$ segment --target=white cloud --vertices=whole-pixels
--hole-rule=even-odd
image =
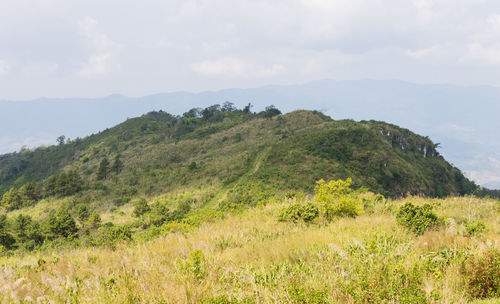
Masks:
[[[473,170],[475,171],[470,171],[466,172],[467,177],[477,182],[479,185],[500,184],[500,176],[498,175],[498,171],[492,170],[479,170],[477,171]]]
[[[125,94],[138,95],[171,90],[199,90],[238,86],[245,87],[276,83],[295,83],[322,78],[349,79],[372,78],[378,79],[393,78],[418,82],[447,82],[463,84],[482,83],[500,85],[500,72],[497,68],[500,45],[500,3],[496,0],[411,0],[407,1],[373,0],[227,0],[105,1],[90,0],[71,2],[60,0],[0,0],[0,58],[9,60],[12,65],[11,73],[3,77],[31,89],[22,91],[14,84],[0,83],[1,98],[29,98],[44,95],[103,95],[119,91]],[[38,62],[52,63],[57,72],[29,74],[27,67]],[[91,86],[82,77],[90,79],[97,77],[100,82]],[[64,94],[61,88],[62,76],[65,82]],[[212,77],[226,75],[233,78]]]
[[[109,67],[109,63],[111,56],[108,52],[104,54],[91,56],[88,60],[88,61],[80,71],[80,75],[84,76],[85,77],[90,77],[98,75],[103,75],[107,73]]]
[[[204,61],[193,63],[191,65],[191,69],[195,72],[201,75],[214,76],[239,77],[271,77],[285,71],[285,67],[281,64],[273,64],[269,66],[259,66],[251,64],[239,58],[228,57],[226,58],[222,58],[210,61]]]
[[[407,56],[419,59],[420,58],[436,55],[442,51],[442,47],[438,45],[437,45],[427,48],[412,50],[407,50],[404,52]]]
[[[5,60],[1,60],[0,58],[0,76],[4,76],[8,74],[10,70],[10,66]]]
[[[81,76],[88,77],[98,76],[107,74],[112,67],[119,67],[118,63],[113,66],[113,60],[117,54],[123,47],[122,45],[116,42],[103,33],[98,30],[98,24],[97,20],[87,15],[79,24],[80,29],[92,53],[82,68],[79,73]]]
[[[500,65],[500,43],[495,45],[489,46],[485,46],[479,43],[472,43],[467,46],[467,54],[463,57],[467,61],[477,62],[490,65]]]

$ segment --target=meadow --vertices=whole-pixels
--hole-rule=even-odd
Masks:
[[[187,225],[161,232],[160,236],[146,241],[138,239],[111,247],[95,247],[55,250],[1,258],[0,293],[2,302],[47,303],[57,302],[74,303],[470,303],[498,303],[500,294],[500,222],[498,218],[500,202],[496,199],[468,197],[450,197],[443,199],[412,197],[397,200],[383,199],[368,192],[356,194],[363,203],[363,209],[358,216],[338,216],[330,220],[320,217],[309,220],[280,221],[280,214],[292,205],[318,201],[315,197],[299,193],[276,196],[252,208],[226,214],[220,218],[192,226]],[[397,213],[408,201],[419,207],[428,203],[439,219],[439,223],[419,234],[404,226],[397,220]],[[482,223],[478,229],[472,223]]]

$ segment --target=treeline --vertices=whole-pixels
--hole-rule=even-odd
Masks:
[[[88,245],[92,246],[107,245],[112,245],[121,240],[130,240],[132,235],[131,227],[126,225],[120,226],[116,226],[111,223],[102,224],[100,215],[95,211],[90,213],[87,206],[80,206],[77,211],[77,215],[78,223],[72,215],[69,207],[63,206],[56,210],[52,210],[46,219],[39,221],[34,220],[30,216],[21,214],[14,218],[9,220],[5,214],[0,216],[0,246],[5,250],[21,250],[30,251],[41,248],[56,247],[62,244]]]
[[[47,218],[37,221],[30,216],[22,214],[10,219],[5,214],[0,216],[0,251],[10,251],[14,250],[29,251],[45,248],[52,248],[62,246],[112,246],[118,242],[131,240],[133,230],[142,230],[153,237],[155,233],[170,231],[176,227],[190,226],[183,221],[192,210],[192,206],[197,203],[197,199],[188,199],[181,201],[175,209],[170,210],[165,202],[155,202],[149,205],[146,200],[141,198],[134,203],[133,215],[137,220],[125,225],[115,225],[110,222],[103,223],[99,213],[91,209],[89,205],[75,200],[71,203],[62,206],[55,210],[51,210]]]
[[[2,196],[0,200],[0,208],[5,208],[6,211],[10,211],[34,205],[43,198],[53,197],[62,197],[74,195],[82,190],[84,186],[83,180],[77,171],[73,170],[69,170],[60,174],[51,176],[42,184],[34,182],[29,182],[18,188],[12,187],[6,192]]]
[[[281,114],[281,111],[273,105],[267,106],[263,111],[254,113],[255,112],[251,112],[252,104],[250,103],[242,109],[239,109],[235,107],[234,103],[229,102],[225,102],[223,105],[217,104],[212,105],[206,108],[193,108],[183,114],[181,118],[201,118],[205,120],[217,121],[225,115],[222,114],[227,113],[252,114],[257,117],[265,118],[269,118]]]

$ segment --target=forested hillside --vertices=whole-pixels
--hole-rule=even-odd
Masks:
[[[79,175],[80,182],[77,188],[85,195],[100,199],[159,194],[174,189],[180,185],[195,185],[205,183],[220,183],[225,186],[261,182],[281,190],[296,188],[310,191],[312,182],[320,178],[341,178],[352,177],[357,187],[363,186],[388,196],[403,196],[407,194],[420,194],[430,196],[439,196],[470,193],[475,187],[460,172],[445,161],[436,150],[437,145],[428,139],[396,126],[377,121],[364,121],[358,122],[347,120],[334,121],[320,112],[298,111],[283,115],[273,106],[260,113],[252,113],[249,106],[242,110],[235,109],[233,105],[228,103],[221,107],[217,105],[203,109],[194,109],[179,117],[163,112],[152,112],[140,117],[130,119],[117,126],[86,138],[69,139],[59,138],[60,145],[39,148],[0,156],[0,196],[12,187],[19,188],[29,182],[36,182],[41,189],[46,188],[53,178],[65,172],[72,172]],[[99,166],[104,159],[105,173],[98,178]],[[119,168],[111,168],[115,160],[119,160]]]

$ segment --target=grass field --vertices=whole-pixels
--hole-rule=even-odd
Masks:
[[[154,240],[120,244],[114,248],[88,248],[27,254],[22,256],[0,258],[0,297],[2,302],[131,303],[469,303],[498,303],[500,272],[500,240],[499,201],[464,197],[452,197],[440,200],[410,197],[402,200],[384,200],[364,208],[364,213],[356,218],[340,217],[330,222],[320,218],[310,223],[277,221],[281,209],[294,203],[297,199],[274,199],[267,204],[246,210],[193,228],[165,234]],[[395,215],[400,206],[409,201],[418,206],[428,202],[444,223],[418,236],[398,224]],[[486,228],[482,233],[468,233],[465,226],[469,219],[482,220]]]

